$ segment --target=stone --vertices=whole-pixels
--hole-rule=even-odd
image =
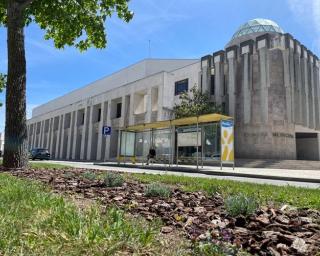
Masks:
[[[291,246],[293,248],[298,252],[302,254],[306,253],[308,249],[308,247],[304,240],[300,238],[296,238],[293,242]]]
[[[167,233],[171,233],[173,230],[173,228],[168,226],[164,227],[162,227],[161,230],[161,232],[167,234]]]
[[[123,200],[123,197],[121,196],[117,196],[112,199],[115,201],[119,201]]]
[[[194,212],[200,214],[206,212],[206,209],[203,207],[195,207],[194,210]]]

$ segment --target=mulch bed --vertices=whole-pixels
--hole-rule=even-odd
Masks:
[[[320,212],[310,209],[303,209],[295,210],[285,206],[280,209],[272,207],[261,207],[254,215],[247,217],[240,216],[234,219],[225,212],[223,198],[219,195],[208,196],[201,192],[185,192],[176,187],[172,187],[172,196],[168,198],[149,198],[144,195],[145,185],[136,181],[127,182],[120,188],[107,188],[101,181],[85,179],[81,174],[87,171],[83,169],[53,170],[30,170],[12,172],[12,175],[37,180],[50,185],[55,192],[76,195],[88,199],[98,200],[104,205],[116,205],[133,214],[142,216],[149,220],[161,218],[165,225],[162,229],[162,233],[170,233],[175,229],[183,230],[189,239],[199,241],[225,241],[240,246],[252,254],[261,255],[317,255],[320,251]],[[94,171],[98,173],[103,171]]]

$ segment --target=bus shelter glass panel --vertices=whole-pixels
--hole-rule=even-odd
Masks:
[[[203,156],[203,160],[220,160],[220,125],[217,123],[212,123],[208,124],[205,124],[201,126],[202,130],[202,141],[203,149],[202,147]]]
[[[135,134],[134,132],[130,132],[122,131],[121,134],[121,148],[120,155],[123,156],[134,156],[135,154]]]
[[[138,157],[147,157],[151,144],[151,132],[149,131],[144,131],[142,132],[136,132],[135,141],[135,155]]]
[[[156,152],[156,157],[165,161],[169,161],[171,157],[172,151],[173,151],[172,146],[171,140],[172,132],[170,129],[163,129],[159,130],[153,130],[152,133],[152,138],[153,146]]]
[[[201,127],[198,127],[198,133],[197,131],[197,127],[195,126],[188,126],[184,127],[181,127],[177,129],[177,153],[178,159],[196,159],[198,153],[199,158],[201,155],[201,146],[202,142],[201,135]],[[198,151],[197,149],[198,146]]]

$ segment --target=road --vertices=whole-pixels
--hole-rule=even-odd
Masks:
[[[291,181],[287,181],[274,179],[252,178],[244,177],[220,176],[217,176],[213,173],[212,175],[197,173],[182,172],[154,170],[148,169],[131,168],[108,166],[102,166],[96,165],[92,162],[82,162],[60,161],[42,161],[40,162],[56,163],[66,165],[77,168],[93,169],[102,170],[107,170],[131,173],[137,173],[158,174],[162,175],[165,174],[192,177],[198,177],[214,179],[231,180],[243,182],[247,182],[261,184],[267,184],[283,186],[287,185],[299,187],[312,188],[316,188],[320,189],[320,183]],[[278,170],[282,172],[289,171],[291,170]],[[250,170],[253,172],[257,169],[251,168]],[[265,169],[266,173],[267,172],[272,170]]]

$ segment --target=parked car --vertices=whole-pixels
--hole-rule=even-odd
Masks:
[[[48,149],[42,148],[34,148],[30,150],[30,154],[29,158],[31,158],[33,160],[37,159],[44,160],[49,160],[50,158],[50,154]]]

